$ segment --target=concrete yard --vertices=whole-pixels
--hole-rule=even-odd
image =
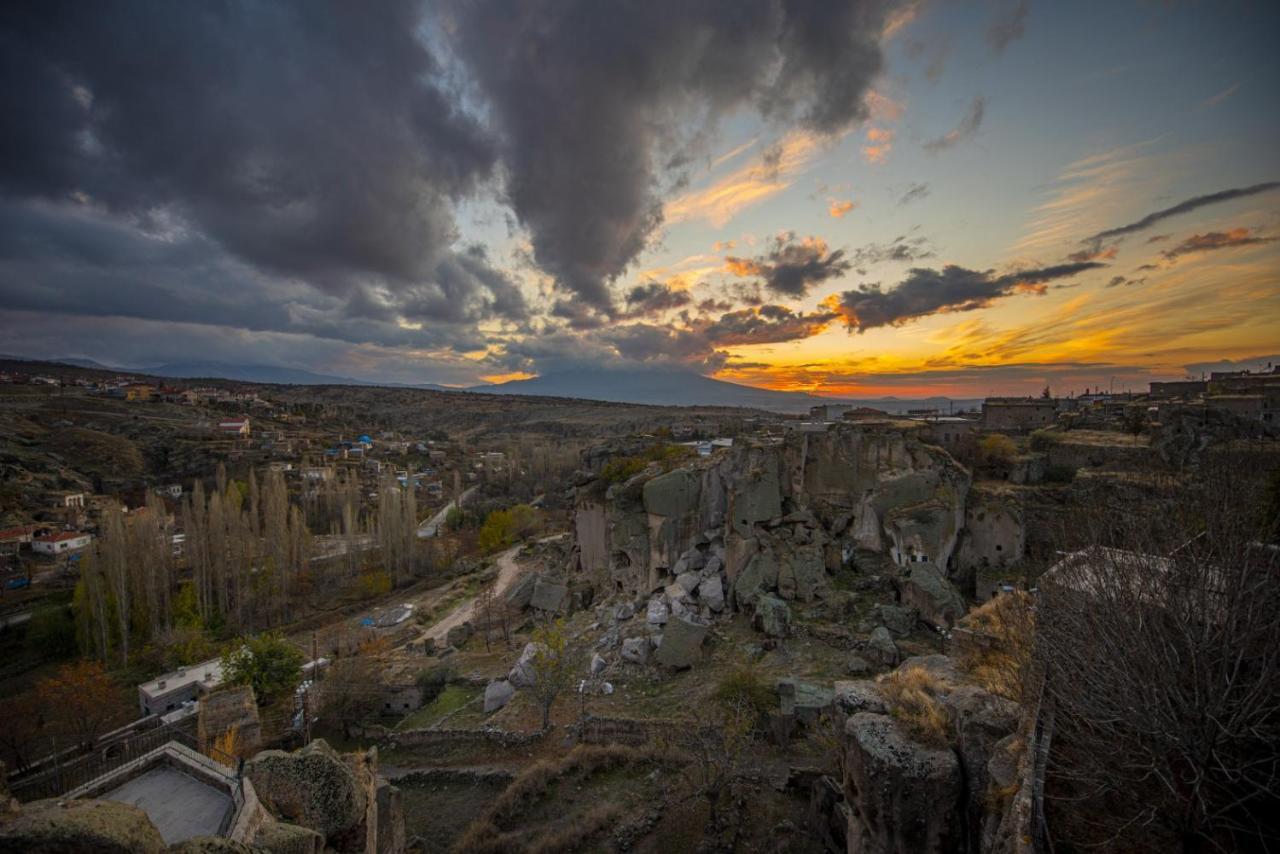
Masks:
[[[194,837],[217,834],[224,818],[233,808],[232,800],[227,793],[171,768],[152,769],[102,796],[104,799],[136,805],[146,813],[158,829],[166,844],[171,845]]]

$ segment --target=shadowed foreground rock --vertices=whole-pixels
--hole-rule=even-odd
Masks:
[[[314,830],[327,838],[351,828],[363,820],[366,808],[366,795],[351,769],[323,740],[317,739],[295,753],[274,750],[262,751],[245,765],[245,774],[252,782],[263,804],[275,815],[284,820]]]
[[[165,845],[158,831],[141,809],[128,804],[99,800],[68,801],[61,804],[55,800],[47,800],[25,805],[21,815],[0,829],[0,851],[29,852],[36,854],[145,854],[165,851]]]
[[[853,715],[845,724],[850,743],[847,756],[845,787],[852,809],[848,839],[849,854],[940,854],[960,850],[964,842],[958,810],[964,787],[959,760],[951,749],[930,747],[909,741],[890,716],[864,712]]]

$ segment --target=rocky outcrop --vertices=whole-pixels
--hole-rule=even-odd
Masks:
[[[901,597],[904,604],[915,609],[923,620],[938,628],[949,628],[967,612],[965,603],[955,588],[936,567],[926,561],[912,565],[901,590]]]
[[[991,594],[991,580],[997,578],[1022,559],[1026,548],[1026,525],[1021,502],[1008,490],[975,488],[970,493],[966,509],[964,529],[957,554],[956,574],[966,589],[972,588],[978,599],[985,601]]]
[[[364,820],[367,804],[365,790],[348,764],[322,740],[318,739],[295,753],[273,750],[262,751],[245,765],[245,775],[251,780],[262,803],[278,818],[318,832],[327,839],[335,837],[357,826]]]
[[[847,841],[849,854],[946,854],[963,849],[962,821],[959,811],[965,784],[955,751],[916,744],[905,736],[894,719],[886,715],[863,712],[849,717],[845,729],[849,744],[845,762],[844,790],[851,809]]]
[[[970,474],[943,450],[922,442],[912,429],[837,425],[825,433],[794,433],[779,445],[744,444],[664,473],[656,464],[624,482],[607,486],[599,480],[577,489],[575,528],[578,568],[606,591],[634,599],[658,592],[672,614],[688,609],[707,621],[731,607],[754,610],[757,600],[766,593],[788,601],[810,602],[828,595],[830,573],[839,570],[859,547],[883,554],[900,567],[924,561],[938,567],[950,567],[964,519]]]
[[[860,854],[889,854],[893,852],[995,851],[1010,834],[1001,827],[1009,822],[1011,794],[1025,772],[1018,729],[1022,718],[1022,708],[975,685],[944,655],[909,658],[898,670],[918,669],[928,674],[931,693],[945,712],[946,732],[935,731],[927,743],[914,736],[897,716],[908,717],[909,708],[897,706],[892,682],[855,681],[835,683],[834,706],[846,715],[845,797],[850,809],[848,850]]]
[[[136,806],[105,800],[74,800],[68,801],[44,800],[25,805],[20,815],[0,828],[0,850],[41,854],[157,854],[166,848],[162,837],[145,812]]]

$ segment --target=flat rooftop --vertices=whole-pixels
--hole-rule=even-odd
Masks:
[[[172,845],[194,837],[218,835],[224,818],[233,810],[233,801],[227,793],[170,767],[156,767],[118,787],[101,795],[103,799],[135,805],[144,811],[155,825],[167,845]]]

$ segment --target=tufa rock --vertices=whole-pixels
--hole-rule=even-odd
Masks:
[[[451,627],[446,634],[446,644],[455,648],[462,648],[472,636],[473,632],[473,628],[471,622],[464,622],[459,625]]]
[[[504,707],[515,694],[515,688],[510,681],[505,679],[492,681],[486,686],[483,709],[485,715],[494,712]]]
[[[275,750],[263,751],[245,764],[245,775],[252,783],[261,801],[272,813],[285,821],[298,824],[315,831],[327,838],[351,829],[365,819],[366,794],[351,768],[320,738],[294,753]]]
[[[964,602],[954,587],[931,562],[911,564],[909,577],[902,586],[902,600],[904,604],[916,608],[921,618],[935,627],[949,628],[966,613]]]
[[[660,664],[679,669],[690,667],[700,660],[702,644],[708,632],[708,627],[684,617],[675,616],[666,624],[661,643],[656,654],[656,659]]]
[[[965,789],[959,759],[951,749],[923,746],[908,739],[891,716],[863,712],[851,716],[844,726],[849,745],[846,753],[844,791],[851,810],[847,850],[855,854],[946,854],[963,849],[962,817],[957,809]]]
[[[556,613],[560,611],[568,594],[568,589],[566,585],[540,578],[535,583],[530,603],[530,607],[536,610],[545,612]]]
[[[885,626],[895,638],[900,638],[908,635],[914,630],[918,617],[916,609],[911,607],[883,604],[875,606],[875,613],[881,625]]]
[[[901,658],[901,654],[887,628],[880,626],[873,630],[866,643],[863,653],[868,660],[885,667],[892,667],[898,664]]]
[[[723,585],[718,574],[712,576],[701,582],[698,588],[699,599],[715,612],[722,612],[725,606],[725,598]]]
[[[650,646],[648,639],[641,636],[623,639],[621,655],[623,661],[630,663],[643,665],[647,662]]]
[[[0,850],[19,852],[41,852],[45,854],[160,854],[166,847],[163,839],[144,811],[133,805],[104,800],[70,800],[69,801],[43,800],[25,805],[22,814],[0,828]]]
[[[790,610],[786,603],[774,596],[764,595],[757,600],[753,620],[754,626],[769,637],[780,638],[786,637],[789,632],[790,622]]]
[[[325,851],[325,838],[311,829],[287,822],[269,821],[261,826],[254,840],[254,848],[274,854],[311,854]]]

